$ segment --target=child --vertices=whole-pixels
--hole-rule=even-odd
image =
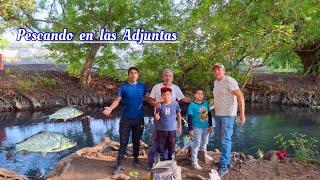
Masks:
[[[194,95],[195,100],[189,105],[188,110],[188,119],[189,135],[193,138],[192,157],[191,155],[193,169],[194,168],[198,170],[202,169],[198,162],[198,158],[197,157],[199,148],[204,151],[206,158],[212,160],[212,158],[207,155],[206,152],[209,136],[209,135],[212,131],[212,119],[210,108],[208,102],[203,100],[204,96],[204,93],[202,89],[197,89]]]
[[[182,130],[181,117],[181,110],[177,101],[172,101],[172,89],[168,87],[162,87],[161,90],[161,96],[163,101],[158,109],[155,109],[154,117],[155,121],[155,125],[157,132],[156,131],[157,137],[157,150],[160,155],[160,159],[161,161],[168,160],[172,160],[172,156],[175,151],[176,138],[176,134],[181,134]],[[166,159],[164,154],[167,150],[167,157]],[[178,124],[178,129],[177,126],[177,122]]]

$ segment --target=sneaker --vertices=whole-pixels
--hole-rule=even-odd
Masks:
[[[192,167],[197,170],[201,170],[202,168],[198,163],[194,163],[193,162]]]
[[[139,159],[134,159],[133,164],[134,167],[138,169],[140,168],[140,164]]]
[[[226,176],[224,175],[228,174],[228,168],[220,168],[218,171],[218,175],[221,177]]]
[[[121,169],[122,169],[120,165],[116,165],[113,172],[113,175],[119,175],[121,171]]]

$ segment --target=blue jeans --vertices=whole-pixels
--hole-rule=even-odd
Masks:
[[[205,154],[207,151],[207,146],[209,137],[208,128],[197,128],[195,127],[193,128],[194,136],[192,150],[192,156],[191,154],[192,163],[197,163],[198,161],[198,157],[197,159],[199,147]]]
[[[228,164],[230,164],[231,156],[231,149],[233,129],[234,124],[236,117],[237,116],[216,116],[215,120],[216,122],[216,133],[218,138],[218,142],[220,146],[221,151],[220,166],[222,168],[227,168]]]

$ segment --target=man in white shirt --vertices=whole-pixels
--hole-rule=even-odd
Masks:
[[[220,177],[225,176],[228,172],[228,165],[230,164],[231,148],[234,122],[236,118],[237,114],[237,107],[239,102],[240,112],[239,120],[242,125],[246,122],[245,111],[245,104],[243,95],[239,88],[237,81],[233,78],[229,76],[225,75],[225,70],[224,65],[220,63],[217,63],[212,66],[212,70],[215,77],[213,92],[214,98],[214,103],[216,127],[216,133],[219,138],[219,142],[221,150],[220,166],[218,172]]]
[[[170,87],[172,90],[172,100],[179,101],[181,101],[185,103],[190,103],[191,99],[188,97],[184,96],[184,95],[181,90],[178,86],[172,83],[173,81],[173,71],[169,69],[165,69],[163,72],[163,82],[154,85],[152,89],[148,100],[149,104],[153,107],[159,107],[161,103],[162,99],[161,98],[161,88],[164,87]],[[148,159],[149,168],[151,168],[154,162],[156,161],[157,155],[156,147],[154,142],[156,141],[156,133],[155,129],[153,129],[152,134],[152,140],[151,145],[149,150]]]

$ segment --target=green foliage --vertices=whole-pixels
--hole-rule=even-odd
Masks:
[[[28,24],[30,19],[31,14],[36,10],[36,1],[34,0],[3,0],[5,1],[1,1],[0,12],[0,33],[4,31],[7,28],[17,26],[24,26]]]
[[[20,90],[27,90],[31,88],[35,85],[35,82],[30,80],[25,80],[27,81],[18,81],[16,84],[16,88]]]
[[[166,1],[130,0],[126,0],[122,1],[114,0],[107,1],[103,0],[95,0],[85,1],[71,0],[63,4],[63,1],[59,1],[64,11],[62,14],[56,15],[52,14],[51,20],[60,23],[53,23],[52,26],[47,26],[47,30],[54,31],[61,31],[63,28],[68,27],[68,31],[74,32],[76,36],[81,32],[95,32],[94,40],[98,39],[100,29],[105,28],[109,31],[119,33],[129,26],[133,30],[137,27],[145,28],[147,30],[155,30],[157,26],[161,28],[161,24],[165,24],[168,18],[170,11],[170,2]],[[48,56],[54,59],[59,63],[63,63],[67,65],[67,69],[70,74],[74,76],[79,76],[83,69],[84,64],[88,61],[89,52],[93,48],[93,44],[50,44],[46,46],[52,53]],[[94,55],[95,59],[92,66],[98,68],[97,73],[102,76],[107,75],[115,77],[117,79],[123,80],[124,76],[116,70],[122,67],[117,66],[122,58],[116,53],[129,47],[127,44],[99,44],[98,52]],[[51,2],[43,1],[41,5],[44,9],[52,6]]]
[[[291,133],[291,138],[284,139],[286,138],[281,134],[276,135],[274,138],[276,142],[277,145],[281,148],[293,153],[295,158],[302,161],[309,161],[311,160],[320,162],[320,155],[318,149],[319,145],[318,144],[318,140],[312,137],[308,137],[307,135],[296,133]]]
[[[10,76],[14,74],[13,73],[11,69],[10,68],[6,68],[4,71],[6,76]]]
[[[55,79],[41,76],[36,77],[43,83],[41,84],[44,84],[46,86],[52,86],[56,85],[60,83],[60,80]]]
[[[268,67],[271,68],[271,71],[282,72],[301,72],[303,69],[303,67],[297,54],[292,51],[287,51],[289,52],[276,52],[272,53],[268,60]]]
[[[0,49],[3,49],[7,47],[9,43],[9,41],[7,39],[0,37]]]

